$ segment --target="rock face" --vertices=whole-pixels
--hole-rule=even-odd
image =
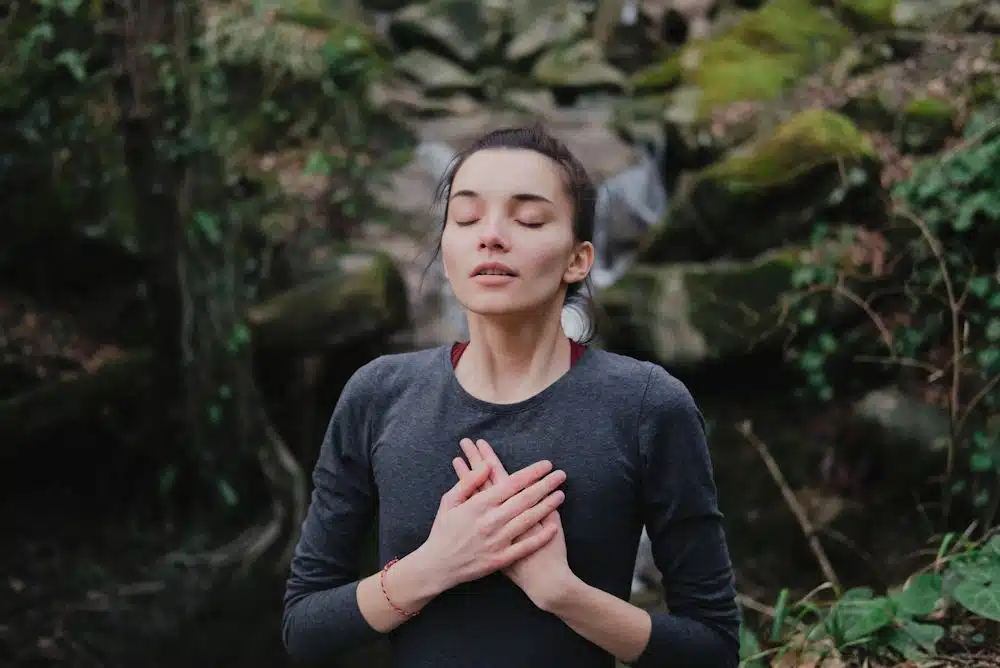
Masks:
[[[783,296],[790,290],[792,273],[802,264],[800,250],[792,249],[769,251],[751,260],[743,262],[721,260],[703,263],[656,265],[642,264],[634,266],[618,281],[601,294],[601,304],[609,322],[601,331],[605,344],[613,349],[626,350],[672,367],[691,367],[706,361],[715,361],[748,352],[758,346],[773,342],[788,333],[783,318]]]
[[[771,0],[724,32],[706,41],[694,41],[665,61],[641,71],[633,76],[633,85],[642,90],[666,89],[677,84],[694,91],[693,95],[683,96],[684,113],[699,119],[707,118],[715,108],[741,101],[771,99],[786,91],[800,79],[834,56],[852,40],[850,31],[832,16],[808,0]]]
[[[827,111],[811,110],[795,116],[769,134],[763,136],[708,167],[683,176],[677,189],[670,214],[648,242],[641,255],[644,261],[680,261],[725,255],[748,257],[789,241],[807,238],[818,215],[830,213],[847,200],[854,208],[864,205],[877,180],[878,159],[872,146],[862,133],[844,116]]]

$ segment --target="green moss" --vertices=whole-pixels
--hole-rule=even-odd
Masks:
[[[824,110],[807,110],[797,115],[778,128],[775,133],[752,146],[747,152],[731,155],[702,172],[703,178],[725,183],[731,189],[758,189],[789,183],[819,166],[830,164],[846,158],[876,158],[874,149],[866,138],[849,119],[842,115]]]
[[[839,0],[838,6],[847,16],[850,21],[865,29],[874,29],[890,27],[894,24],[893,18],[896,4],[896,0]]]
[[[663,61],[647,66],[634,73],[630,79],[633,89],[638,92],[645,92],[669,89],[680,82],[682,73],[681,58],[676,54]]]
[[[615,103],[612,109],[611,127],[619,135],[631,143],[646,141],[658,142],[663,140],[663,127],[662,123],[663,111],[667,102],[665,94],[659,94],[633,98],[624,98]]]
[[[912,100],[904,110],[903,133],[902,142],[905,148],[914,152],[925,152],[934,150],[941,146],[954,129],[955,107],[948,101],[933,97],[923,97]]]
[[[925,97],[912,100],[906,107],[905,114],[908,119],[917,120],[922,122],[945,123],[951,123],[956,111],[953,105],[946,100],[934,97]]]
[[[704,117],[713,107],[746,100],[763,100],[776,98],[799,79],[836,55],[853,40],[850,31],[832,16],[808,0],[770,0],[767,4],[718,37],[703,43],[693,43],[684,49],[683,62],[694,62],[693,68],[682,72],[683,82],[696,85],[701,91],[699,110]]]

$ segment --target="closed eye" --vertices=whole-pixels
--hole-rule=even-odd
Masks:
[[[467,226],[476,223],[480,219],[471,219],[469,220],[454,220],[455,224],[459,226]]]
[[[535,222],[515,221],[526,227],[534,229],[539,228],[546,223],[540,222]]]

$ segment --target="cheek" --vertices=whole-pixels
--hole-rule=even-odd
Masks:
[[[570,248],[563,248],[561,244],[554,242],[543,244],[537,244],[527,253],[530,263],[536,270],[539,275],[561,277],[566,268]]]
[[[455,262],[461,255],[456,252],[455,245],[455,236],[450,226],[445,228],[441,237],[440,246],[440,256],[446,275],[453,271]]]

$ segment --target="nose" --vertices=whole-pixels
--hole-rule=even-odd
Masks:
[[[499,251],[504,252],[509,250],[509,242],[503,232],[503,224],[501,220],[494,218],[491,220],[484,220],[480,230],[478,250]]]

